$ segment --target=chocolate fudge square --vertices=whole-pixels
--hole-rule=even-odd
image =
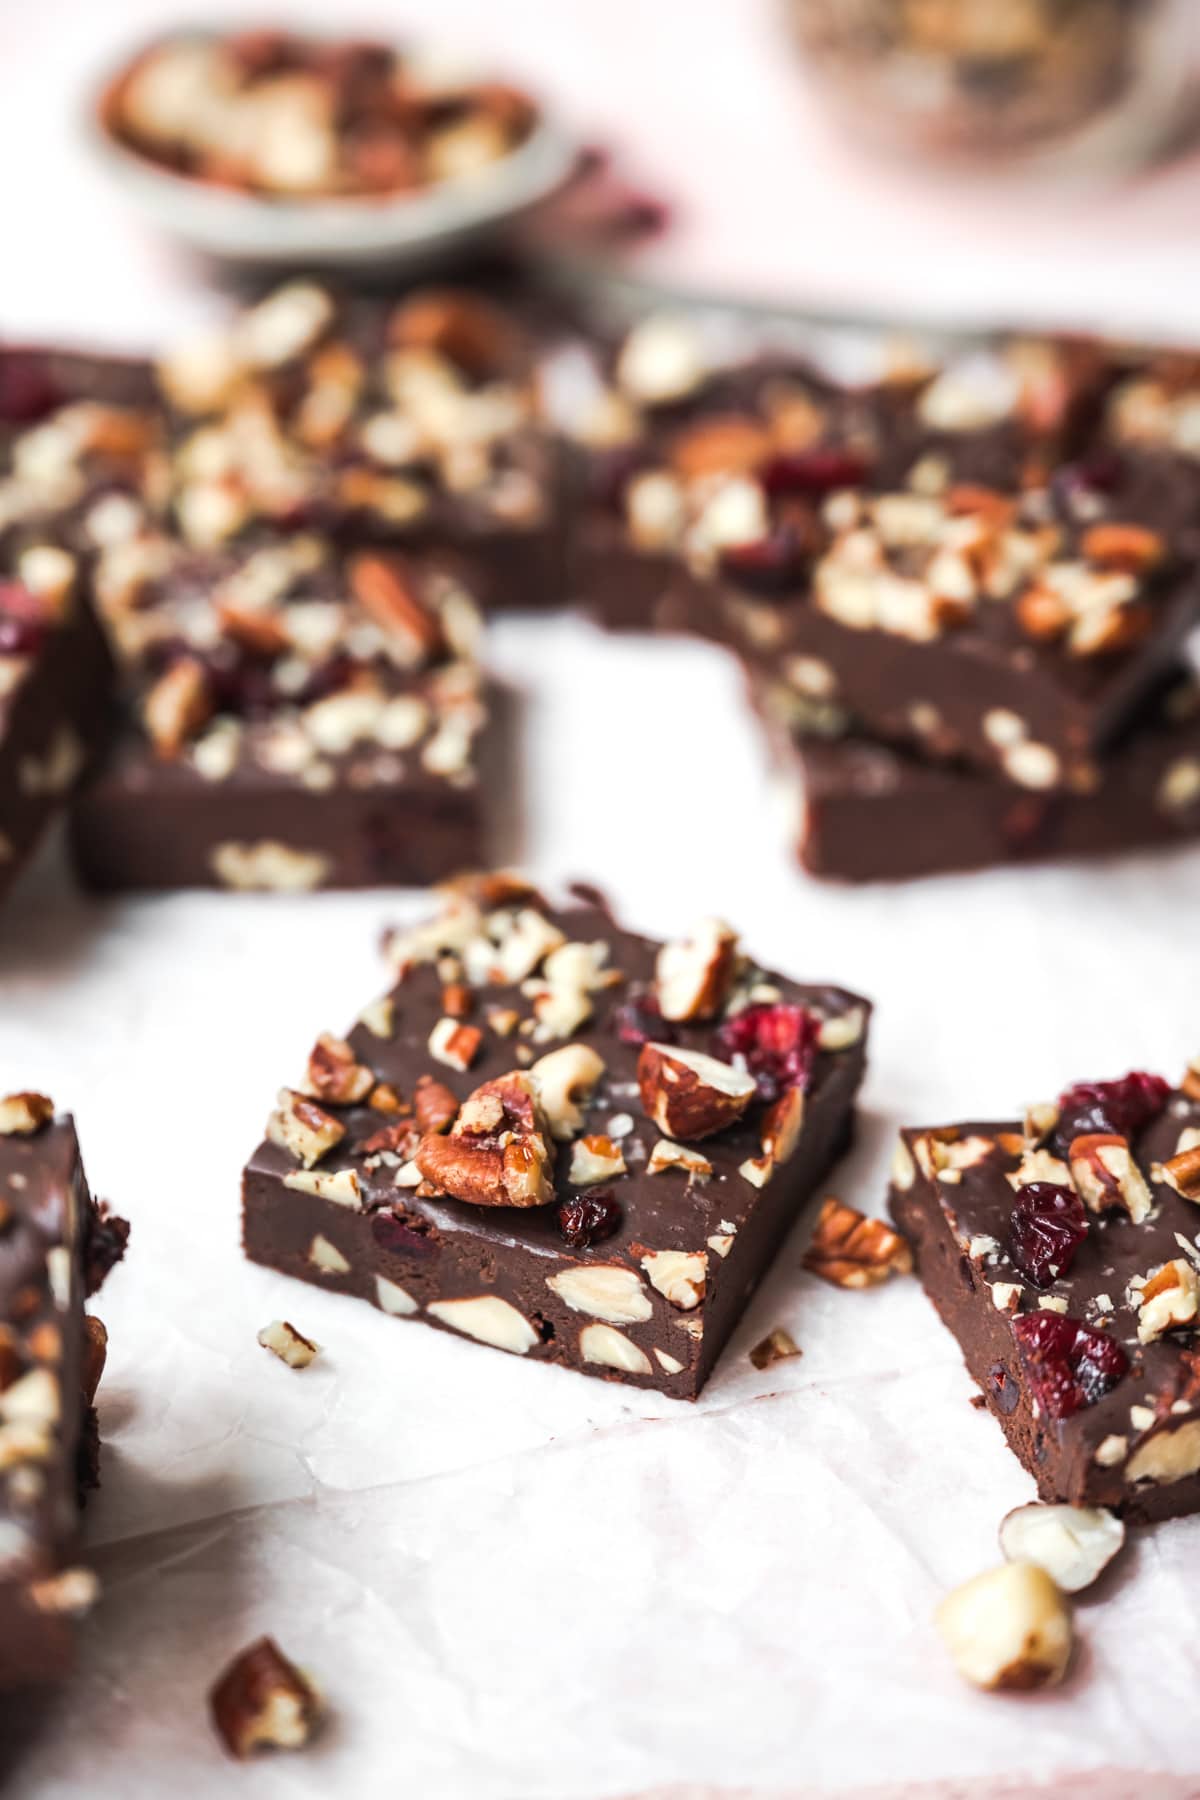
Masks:
[[[131,514],[128,534],[113,537],[96,553],[95,597],[120,663],[123,695],[111,748],[76,800],[70,836],[80,878],[97,889],[208,886],[285,889],[429,882],[481,861],[490,821],[481,774],[493,764],[499,726],[476,654],[481,624],[470,594],[452,568],[387,552],[342,553],[317,533],[299,533],[220,552],[196,552]]]
[[[779,765],[795,788],[799,861],[814,875],[845,881],[897,880],[1006,863],[1100,855],[1195,841],[1200,835],[1200,688],[1191,675],[1181,675],[1153,704],[1128,738],[1098,762],[1095,788],[1086,793],[1032,793],[965,765],[935,762],[903,748],[870,739],[834,709],[782,683],[756,683],[753,689],[756,707],[766,719]]]
[[[1042,1499],[1113,1508],[1140,1522],[1200,1508],[1200,1368],[1196,1332],[1200,1309],[1200,1076],[1192,1067],[1177,1090],[1154,1074],[1075,1084],[1052,1105],[1031,1108],[1024,1122],[976,1123],[901,1132],[890,1193],[891,1214],[914,1248],[923,1285],[961,1347],[968,1368]]]
[[[241,310],[229,326],[169,353],[158,365],[163,398],[172,418],[169,487],[171,512],[183,540],[196,549],[217,549],[262,529],[312,528],[357,546],[376,543],[417,551],[451,551],[463,559],[485,608],[534,608],[563,603],[565,578],[561,458],[543,417],[534,343],[513,313],[465,289],[422,289],[394,302],[348,297],[311,281],[296,279]]]
[[[869,1003],[836,985],[800,985],[757,968],[726,925],[709,919],[688,939],[662,946],[622,929],[591,889],[558,909],[512,878],[490,877],[452,890],[441,916],[393,941],[397,985],[362,1014],[346,1039],[319,1038],[300,1089],[285,1089],[244,1175],[244,1248],[249,1258],[290,1275],[534,1360],[694,1399],[804,1202],[849,1142],[864,1059]]]
[[[0,1543],[0,1686],[22,1686],[57,1679],[71,1666],[73,1618],[95,1597],[91,1572],[75,1566],[81,1487],[95,1484],[95,1423],[90,1404],[98,1374],[96,1345],[83,1305],[124,1252],[129,1227],[91,1200],[73,1122],[39,1094],[23,1093],[0,1099]]]
[[[1096,757],[1117,740],[1176,662],[1200,606],[1200,586],[1192,560],[1151,524],[1113,514],[1111,496],[1083,486],[1002,491],[958,484],[930,493],[911,486],[895,491],[844,490],[824,502],[823,519],[830,536],[805,592],[774,604],[727,593],[720,602],[727,638],[764,672],[788,668],[810,691],[856,717],[869,733],[944,759],[959,758],[1031,791],[1086,790],[1096,782]]]

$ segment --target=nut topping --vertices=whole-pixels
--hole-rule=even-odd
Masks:
[[[1177,1153],[1165,1163],[1153,1171],[1155,1179],[1162,1181],[1188,1200],[1200,1202],[1200,1145]]]
[[[444,1064],[460,1072],[465,1072],[471,1065],[480,1048],[483,1034],[479,1028],[462,1023],[451,1017],[442,1017],[430,1033],[428,1047],[431,1055]]]
[[[1075,1137],[1070,1144],[1069,1155],[1071,1176],[1082,1200],[1092,1212],[1099,1213],[1115,1206],[1124,1207],[1135,1224],[1141,1223],[1152,1209],[1152,1196],[1135,1162],[1127,1139],[1114,1134],[1094,1133]]]
[[[969,1581],[947,1596],[936,1611],[936,1624],[959,1673],[972,1684],[986,1690],[1030,1690],[1057,1683],[1065,1674],[1073,1644],[1072,1619],[1064,1598],[1046,1570],[1028,1562],[1008,1562]]]
[[[21,1092],[0,1099],[0,1136],[23,1136],[36,1134],[52,1121],[54,1114],[53,1102],[46,1096],[33,1092]]]
[[[712,918],[701,921],[689,938],[665,944],[657,956],[655,990],[663,1017],[672,1021],[681,1021],[713,1018],[721,1011],[728,997],[736,971],[738,936],[722,920]]]
[[[351,1105],[364,1099],[376,1084],[373,1072],[357,1062],[353,1051],[347,1042],[330,1034],[323,1034],[316,1042],[309,1058],[307,1069],[307,1090],[316,1098],[338,1105]]]
[[[311,1168],[336,1144],[345,1137],[346,1128],[339,1120],[318,1106],[310,1098],[284,1087],[279,1093],[277,1107],[268,1120],[266,1135],[269,1141],[286,1150],[306,1168]]]
[[[286,1658],[271,1638],[264,1637],[242,1651],[211,1690],[210,1705],[216,1729],[233,1755],[243,1759],[262,1746],[296,1749],[307,1743],[318,1721],[321,1709],[319,1698],[309,1679]]]
[[[749,1351],[750,1360],[756,1369],[763,1370],[782,1360],[799,1357],[802,1353],[789,1332],[782,1328],[776,1328]]]
[[[578,1139],[573,1144],[568,1180],[574,1186],[587,1186],[611,1180],[625,1173],[626,1167],[622,1151],[607,1135],[591,1134]]]
[[[1200,1278],[1191,1260],[1176,1258],[1164,1264],[1145,1283],[1138,1292],[1138,1339],[1143,1344],[1153,1342],[1170,1330],[1194,1326],[1200,1309]]]
[[[538,1206],[554,1199],[549,1128],[532,1075],[517,1069],[482,1085],[468,1097],[447,1137],[431,1131],[420,1141],[413,1159],[423,1179],[424,1191],[450,1196],[476,1205]]]
[[[841,1288],[858,1289],[880,1284],[894,1273],[910,1273],[913,1266],[912,1252],[904,1239],[881,1220],[868,1218],[830,1195],[823,1202],[810,1247],[802,1259],[803,1267]]]
[[[655,1175],[674,1169],[680,1169],[692,1179],[702,1180],[712,1175],[712,1165],[702,1154],[665,1138],[658,1140],[647,1162],[646,1169],[648,1175]]]
[[[568,1044],[543,1056],[532,1065],[529,1072],[553,1137],[567,1141],[582,1129],[584,1119],[581,1107],[588,1099],[605,1071],[604,1061],[592,1048],[582,1044]]]
[[[290,1368],[299,1369],[309,1366],[317,1355],[320,1347],[313,1341],[300,1334],[290,1322],[275,1320],[257,1332],[257,1343],[271,1351]]]
[[[753,1077],[702,1053],[682,1050],[665,1044],[646,1043],[640,1052],[637,1069],[642,1106],[647,1116],[669,1137],[685,1140],[700,1140],[732,1125],[742,1116],[757,1090]]]
[[[423,1075],[418,1079],[413,1096],[413,1105],[416,1124],[422,1134],[443,1132],[452,1124],[459,1112],[459,1103],[451,1090],[433,1076]]]
[[[143,715],[146,730],[157,753],[164,758],[175,758],[212,716],[215,704],[208,676],[202,664],[196,658],[184,657],[174,663],[155,683],[144,698]]]

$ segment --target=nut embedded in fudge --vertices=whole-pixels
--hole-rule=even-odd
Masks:
[[[104,1361],[106,1337],[98,1321],[84,1317],[84,1303],[123,1254],[129,1227],[90,1198],[73,1123],[39,1093],[19,1093],[0,1099],[0,1529],[4,1551],[0,1579],[0,1687],[55,1680],[66,1672],[72,1660],[72,1619],[91,1604],[97,1588],[91,1571],[74,1565],[81,1490],[95,1485],[97,1442],[92,1402]]]
[[[436,561],[381,551],[341,552],[316,533],[300,533],[221,553],[189,551],[133,513],[95,556],[95,597],[122,668],[125,716],[107,756],[78,797],[71,820],[74,855],[84,881],[99,888],[202,886],[285,889],[428,882],[481,859],[489,827],[478,739],[499,727],[475,653],[481,624],[471,596],[458,577]]]
[[[729,927],[709,919],[688,938],[662,946],[622,929],[590,889],[555,908],[522,881],[493,875],[455,885],[439,917],[391,940],[397,985],[365,1010],[346,1039],[318,1038],[303,1083],[283,1092],[244,1177],[244,1247],[251,1260],[516,1354],[694,1398],[800,1208],[849,1141],[864,1062],[869,1002],[834,985],[800,985],[757,968]]]
[[[1178,1090],[1153,1074],[1073,1085],[1052,1105],[1032,1108],[1024,1121],[904,1131],[897,1149],[890,1195],[892,1215],[913,1246],[922,1283],[962,1349],[969,1370],[1043,1499],[1117,1509],[1132,1521],[1165,1517],[1200,1509],[1200,1358],[1196,1337],[1200,1291],[1200,1076],[1190,1068]]]
[[[1149,707],[1127,739],[1098,762],[1097,785],[1090,793],[1026,793],[986,772],[933,761],[913,751],[869,739],[788,680],[753,680],[751,691],[786,779],[796,784],[800,861],[813,874],[847,881],[896,880],[1008,862],[1097,855],[1195,840],[1200,833],[1200,687],[1191,675],[1180,675]],[[801,683],[816,680],[811,671],[801,667],[792,672]]]

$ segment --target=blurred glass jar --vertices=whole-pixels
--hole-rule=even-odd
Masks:
[[[846,113],[856,134],[936,154],[988,158],[1052,154],[1094,165],[1134,164],[1161,148],[1177,126],[1194,80],[1198,8],[1193,0],[789,0],[793,24],[827,97]]]

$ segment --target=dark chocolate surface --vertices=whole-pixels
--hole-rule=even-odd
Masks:
[[[620,982],[592,993],[593,1012],[569,1040],[595,1050],[605,1065],[580,1131],[611,1136],[622,1151],[627,1172],[602,1183],[622,1210],[617,1232],[576,1251],[565,1240],[554,1204],[526,1208],[482,1206],[397,1186],[398,1156],[375,1160],[357,1147],[389,1122],[366,1106],[336,1110],[348,1133],[313,1173],[355,1170],[362,1186],[359,1204],[338,1204],[285,1185],[297,1166],[288,1151],[268,1140],[255,1152],[245,1174],[244,1242],[251,1259],[439,1324],[430,1303],[488,1297],[504,1301],[522,1353],[693,1398],[802,1203],[849,1137],[854,1096],[865,1063],[862,1035],[839,1051],[818,1051],[805,1099],[804,1126],[795,1152],[759,1187],[741,1171],[761,1153],[762,1106],[756,1104],[740,1122],[690,1147],[708,1159],[712,1174],[703,1180],[676,1169],[649,1175],[646,1163],[663,1134],[642,1112],[636,1075],[640,1045],[620,1041],[614,1015],[652,980],[657,945],[618,928],[596,904],[544,915],[574,943],[605,943]],[[467,1071],[451,1069],[431,1056],[428,1037],[442,1013],[442,978],[427,961],[412,967],[383,1009],[391,1031],[377,1035],[378,1015],[356,1025],[348,1039],[357,1057],[408,1100],[420,1075],[432,1074],[462,1101],[482,1083],[562,1047],[561,1038],[533,1044],[526,1024],[501,1037],[487,1021],[494,1008],[511,1009],[530,1021],[530,997],[517,981],[481,985],[467,1020],[483,1031],[478,1053]],[[609,1317],[572,1308],[547,1280],[596,1269],[615,1272],[624,1300]],[[756,978],[785,999],[833,1019],[856,1013],[865,1034],[868,1003],[834,986],[801,986],[769,976]],[[677,1307],[646,1278],[641,1257],[660,1250],[685,1254],[704,1295],[694,1306]],[[660,1030],[684,1048],[712,1051],[715,1023],[664,1026]],[[620,1335],[607,1345],[621,1366],[589,1360],[585,1329],[601,1322]],[[569,1181],[572,1145],[563,1143],[556,1154],[556,1201],[583,1191]],[[322,1272],[314,1242],[320,1236],[338,1252],[332,1269]],[[503,934],[504,911],[491,915],[490,930]]]
[[[1130,1285],[1178,1257],[1200,1267],[1200,1208],[1154,1176],[1154,1168],[1199,1139],[1200,1103],[1176,1091],[1162,1114],[1133,1139],[1134,1156],[1153,1198],[1153,1211],[1138,1224],[1120,1207],[1088,1217],[1088,1234],[1065,1274],[1039,1290],[1013,1262],[1010,1235],[1015,1189],[1008,1179],[1022,1164],[1022,1152],[995,1142],[999,1134],[1022,1134],[1020,1123],[968,1123],[953,1128],[952,1152],[977,1139],[982,1158],[962,1168],[930,1175],[917,1142],[939,1134],[905,1129],[893,1173],[890,1203],[893,1216],[916,1250],[921,1278],[1019,1459],[1035,1478],[1041,1498],[1120,1508],[1133,1518],[1163,1517],[1200,1508],[1200,1427],[1194,1329],[1174,1330],[1144,1345],[1138,1339],[1138,1311]],[[1012,1318],[1048,1306],[1108,1335],[1126,1350],[1130,1369],[1114,1387],[1069,1416],[1058,1420],[1033,1404]],[[1176,1431],[1183,1471],[1173,1480],[1137,1479],[1147,1444]]]

